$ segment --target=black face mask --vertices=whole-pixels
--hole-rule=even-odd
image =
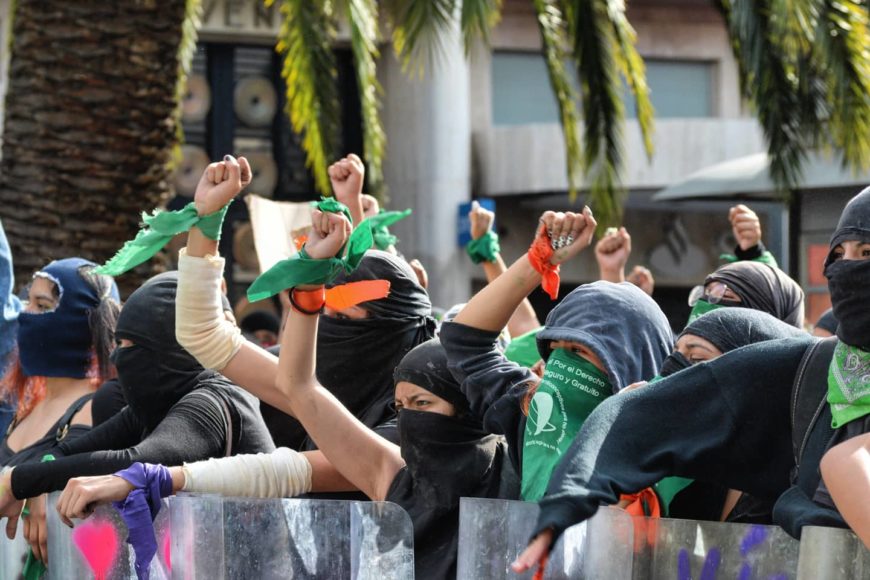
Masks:
[[[197,386],[197,379],[204,370],[184,352],[155,352],[148,348],[138,345],[128,347],[116,348],[111,355],[111,359],[117,370],[123,394],[128,405],[142,424],[150,431],[158,425],[172,406]]]
[[[675,351],[667,357],[663,362],[660,371],[659,376],[666,377],[686,368],[689,368],[692,364],[683,354],[678,351]]]
[[[836,334],[844,343],[870,351],[870,260],[846,260],[840,259],[827,265],[825,269],[834,315],[839,322]]]
[[[431,486],[431,492],[436,494],[441,502],[449,503],[481,486],[483,475],[490,469],[493,459],[496,437],[484,431],[479,421],[466,417],[447,416],[439,413],[402,409],[398,415],[398,432],[402,457],[418,485]]]

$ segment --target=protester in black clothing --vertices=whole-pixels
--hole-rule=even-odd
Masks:
[[[371,499],[395,501],[410,513],[415,529],[415,570],[418,578],[449,578],[455,575],[459,498],[463,496],[480,497],[517,497],[515,476],[506,477],[511,471],[504,439],[489,434],[469,412],[468,403],[447,368],[446,354],[436,339],[418,346],[403,358],[394,373],[394,403],[399,412],[398,423],[399,445],[394,444],[368,428],[327,389],[319,383],[318,341],[314,340],[318,330],[317,310],[296,305],[319,293],[321,306],[325,300],[324,286],[293,288],[293,304],[283,335],[277,385],[314,442],[334,467]],[[305,252],[313,259],[330,259],[342,248],[350,232],[349,222],[342,215],[315,213]],[[351,364],[354,354],[348,351],[338,363]]]
[[[343,286],[350,283],[382,280],[389,283],[389,294],[341,309],[325,306],[317,336],[318,349],[317,378],[349,409],[369,427],[393,442],[397,441],[395,412],[392,408],[392,370],[409,350],[434,336],[435,323],[431,315],[431,302],[410,267],[400,258],[386,252],[368,250],[353,273],[343,273],[330,285]],[[312,450],[313,446],[282,393],[275,388],[279,360],[273,354],[242,338],[238,330],[220,315],[218,300],[224,262],[217,255],[217,245],[194,226],[179,259],[179,314],[176,331],[180,343],[207,368],[215,369],[284,415],[269,412],[276,441],[289,448]],[[211,164],[198,189],[196,201],[203,215],[220,210],[241,190],[247,161],[241,159]],[[319,492],[349,492],[355,489],[337,470],[328,471],[329,464],[320,453],[306,453],[306,459],[315,462],[312,490]],[[207,183],[219,184],[212,188]]]
[[[675,350],[662,364],[660,377],[666,377],[693,365],[712,360],[726,353],[747,345],[784,338],[805,336],[804,332],[763,312],[745,308],[723,308],[703,315],[687,326],[677,339]],[[663,514],[673,518],[750,523],[770,523],[772,504],[736,490],[731,490],[717,482],[708,480],[694,481],[683,478],[667,478],[654,486],[661,502]]]
[[[798,538],[804,525],[846,526],[819,477],[819,464],[826,449],[869,431],[870,396],[862,379],[870,357],[870,321],[867,306],[870,295],[870,187],[848,202],[834,234],[825,266],[835,316],[838,320],[837,338],[819,342],[809,336],[765,342],[736,350],[710,362],[696,365],[650,386],[604,402],[590,417],[551,480],[535,530],[536,538],[513,566],[520,573],[535,565],[565,528],[593,516],[600,504],[615,504],[619,493],[637,491],[669,475],[704,478],[775,502],[773,521]]]
[[[549,314],[544,327],[537,336],[538,351],[546,363],[543,380],[539,380],[531,371],[508,360],[496,347],[498,336],[516,308],[543,280],[532,261],[541,240],[549,246],[560,239],[569,244],[554,251],[552,260],[560,262],[574,256],[591,241],[596,222],[587,207],[583,214],[565,214],[559,221],[573,220],[578,231],[570,233],[549,224],[558,214],[547,212],[530,252],[519,259],[504,273],[473,297],[453,321],[443,324],[440,333],[453,373],[469,401],[473,412],[490,432],[505,435],[510,445],[511,458],[522,477],[522,495],[525,500],[537,500],[543,493],[550,475],[589,412],[603,400],[636,382],[653,377],[672,348],[670,325],[661,310],[649,296],[632,284],[601,281],[581,286],[566,296]]]
[[[5,472],[0,480],[0,515],[8,517],[7,533],[14,535],[15,524],[21,511],[22,499],[61,489],[72,476],[112,473],[137,461],[156,463],[178,464],[184,461],[271,450],[274,446],[260,416],[255,399],[214,371],[206,370],[175,341],[175,302],[178,273],[170,272],[151,279],[130,296],[119,318],[116,333],[120,345],[112,355],[128,406],[118,415],[75,440],[62,442],[54,451],[55,461],[40,463],[25,463]]]

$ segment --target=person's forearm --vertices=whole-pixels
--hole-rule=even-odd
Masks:
[[[511,337],[517,337],[536,329],[541,326],[540,322],[528,298],[524,298],[516,309],[508,322],[507,327]],[[495,262],[483,261],[481,265],[484,271],[488,284],[490,284],[508,270],[500,254],[497,254]]]
[[[172,493],[175,494],[183,490],[185,483],[185,478],[184,474],[183,467],[179,466],[171,467],[170,466],[169,470],[172,481]]]
[[[870,549],[870,504],[866,501],[870,491],[870,433],[849,440],[834,447],[826,453],[821,462],[821,472],[826,486],[838,510],[854,532],[858,535],[862,542]]]
[[[521,303],[541,283],[541,276],[532,266],[524,253],[509,269],[499,276],[472,298],[455,319],[458,322],[472,327],[490,331],[499,331],[505,327]]]
[[[383,500],[391,482],[404,463],[397,447],[371,431],[346,409],[336,397],[318,383],[315,376],[317,316],[307,315],[291,309],[282,338],[277,387],[287,397],[296,416],[325,457],[348,481],[372,499]]]
[[[624,267],[614,268],[608,268],[600,267],[599,270],[600,280],[616,283],[620,283],[625,281],[625,276]]]
[[[219,256],[218,245],[218,241],[211,239],[204,235],[198,227],[194,226],[189,231],[187,243],[187,255],[193,257],[204,257],[208,255],[215,256]]]

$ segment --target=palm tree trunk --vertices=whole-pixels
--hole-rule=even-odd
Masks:
[[[169,195],[169,163],[177,135],[176,90],[179,74],[179,56],[186,0],[18,0],[13,22],[10,72],[0,175],[0,213],[12,247],[17,278],[21,282],[50,260],[79,255],[102,263],[138,230],[138,211],[155,207]],[[123,280],[128,289],[150,273],[150,266]]]

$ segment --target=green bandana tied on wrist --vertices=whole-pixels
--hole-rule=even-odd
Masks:
[[[390,233],[388,227],[407,217],[412,213],[411,208],[403,211],[389,211],[381,210],[379,214],[371,217],[365,220],[370,226],[373,236],[374,246],[380,250],[386,250],[398,242],[398,238]]]
[[[372,231],[366,219],[358,226],[354,229],[346,244],[337,254],[343,258],[312,259],[304,250],[304,246],[297,254],[276,264],[257,278],[250,286],[247,293],[249,301],[253,302],[268,298],[286,289],[302,285],[328,284],[343,272],[348,274],[354,271],[362,259],[366,251],[372,247],[373,241]],[[333,198],[327,198],[317,203],[316,207],[322,211],[334,213],[342,213],[352,222],[348,208]]]
[[[470,242],[466,247],[466,250],[473,263],[478,264],[484,261],[489,262],[495,262],[500,251],[499,238],[497,234],[491,230],[487,230],[486,233],[479,238]]]
[[[175,235],[188,231],[195,225],[209,238],[216,241],[220,239],[221,227],[229,205],[212,214],[200,218],[193,201],[182,209],[175,211],[167,211],[155,210],[152,215],[142,214],[143,227],[133,240],[128,241],[110,260],[95,270],[97,273],[112,276],[118,276],[147,261],[163,248]]]
[[[530,403],[523,440],[521,496],[526,501],[537,501],[544,495],[553,471],[579,431],[584,421],[595,408],[612,393],[612,388],[606,375],[586,359],[564,349],[559,348],[552,351],[546,365],[543,378]]]
[[[831,405],[832,417],[832,427],[836,429],[854,420],[861,418],[870,413],[870,353],[859,348],[838,341],[829,369],[827,402]]]

